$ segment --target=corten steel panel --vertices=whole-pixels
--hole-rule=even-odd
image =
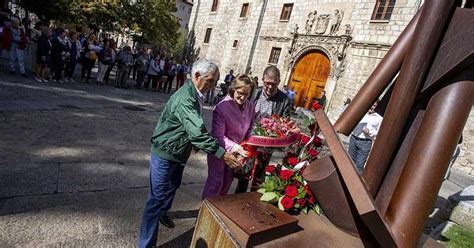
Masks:
[[[436,93],[430,100],[419,129],[416,135],[414,144],[409,154],[407,161],[387,210],[385,217],[391,228],[397,243],[402,247],[413,247],[417,245],[442,183],[452,155],[458,142],[474,102],[474,81],[463,81],[448,85]]]
[[[335,130],[322,109],[320,109],[314,113],[317,122],[326,140],[326,142],[334,158],[338,170],[344,182],[357,210],[359,215],[375,238],[382,247],[396,247],[395,243],[389,228],[380,215],[375,207],[373,199],[369,194],[352,161],[340,140]]]
[[[439,1],[429,1],[425,2],[418,21],[413,39],[415,42],[411,42],[395,85],[378,134],[368,159],[364,174],[364,177],[371,196],[375,197],[394,157],[396,148],[410,112],[413,106],[415,100],[420,91],[432,60],[441,41],[442,36],[445,32],[454,8],[454,1],[446,0]]]
[[[283,211],[268,203],[260,201],[261,194],[254,192],[249,193],[215,197],[207,199],[213,207],[217,208],[222,213],[229,219],[233,221],[242,231],[246,245],[249,246],[277,238],[298,230],[297,219]]]
[[[410,22],[380,62],[362,87],[353,99],[347,108],[341,115],[335,123],[334,127],[337,131],[348,136],[376,100],[383,92],[387,87],[395,76],[399,71],[406,53],[414,35],[417,22],[420,14],[420,9],[418,12]]]

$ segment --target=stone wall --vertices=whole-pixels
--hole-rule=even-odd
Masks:
[[[281,48],[281,52],[277,65],[281,71],[281,86],[289,82],[291,74],[291,49],[294,31],[297,24],[299,34],[305,33],[306,21],[310,12],[317,11],[318,15],[326,15],[334,16],[335,10],[339,10],[343,15],[339,30],[335,35],[341,35],[345,33],[345,26],[350,24],[352,40],[345,51],[345,58],[342,62],[334,61],[336,56],[330,56],[331,66],[338,65],[342,73],[335,75],[333,66],[326,87],[329,102],[327,111],[331,120],[336,120],[340,114],[343,103],[348,97],[352,99],[394,42],[412,18],[420,6],[420,0],[397,0],[393,13],[389,21],[370,21],[375,5],[375,0],[300,0],[296,1],[280,0],[268,0],[250,67],[252,75],[261,78],[264,68],[269,65],[269,59],[272,47]],[[199,57],[214,60],[220,66],[222,74],[233,68],[237,74],[245,72],[264,0],[220,0],[217,12],[211,12],[212,0],[195,1],[191,19],[190,28],[195,27],[196,39],[196,47],[199,51]],[[474,137],[474,115],[472,112],[464,133],[464,142],[461,147],[462,152],[454,167],[467,173],[474,174],[473,167],[472,145]],[[293,10],[289,21],[280,21],[283,4],[294,2]],[[250,11],[247,18],[239,18],[241,8],[243,3],[250,3]],[[211,41],[207,44],[203,44],[205,33],[208,27],[212,28]],[[232,47],[234,39],[240,41],[237,48]]]

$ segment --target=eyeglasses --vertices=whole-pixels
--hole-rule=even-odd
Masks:
[[[250,95],[250,92],[236,91],[235,92],[236,96],[247,97]]]

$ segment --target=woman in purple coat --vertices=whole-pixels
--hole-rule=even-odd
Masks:
[[[220,145],[228,151],[246,156],[247,152],[239,144],[249,137],[251,133],[255,117],[255,113],[254,104],[248,99],[253,90],[254,84],[252,80],[249,76],[244,74],[236,77],[231,83],[229,90],[229,94],[220,102],[216,106],[213,112],[212,132],[211,133],[218,141]],[[208,177],[204,189],[202,199],[209,197],[221,195],[226,195],[233,181],[233,170],[225,164],[223,160],[218,158],[213,155],[208,155]]]

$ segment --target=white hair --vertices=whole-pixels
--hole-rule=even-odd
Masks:
[[[192,68],[192,76],[193,76],[197,73],[198,73],[202,76],[205,76],[209,74],[210,73],[218,73],[219,75],[219,69],[217,65],[213,62],[205,59],[201,59],[193,63]]]

